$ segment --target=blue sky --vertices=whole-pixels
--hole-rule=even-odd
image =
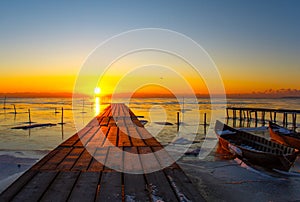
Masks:
[[[170,29],[185,34],[200,44],[209,53],[220,69],[226,80],[234,80],[234,77],[244,77],[249,86],[251,81],[244,75],[259,76],[254,81],[257,86],[260,82],[267,88],[275,84],[264,79],[267,73],[272,71],[272,77],[281,78],[282,86],[286,88],[297,88],[298,84],[300,61],[300,2],[295,0],[279,1],[239,1],[235,0],[223,1],[210,1],[205,1],[87,1],[0,1],[0,25],[1,29],[0,36],[0,68],[3,76],[8,77],[39,74],[55,75],[76,74],[86,56],[101,42],[114,35],[132,29],[151,27]]]

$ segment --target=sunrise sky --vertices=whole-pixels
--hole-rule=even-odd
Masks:
[[[161,1],[52,1],[45,1],[0,1],[0,8],[0,93],[29,92],[72,92],[77,75],[86,58],[101,42],[115,35],[128,30],[151,27],[169,29],[183,34],[191,38],[203,47],[211,57],[217,66],[223,79],[225,88],[227,93],[251,93],[255,91],[263,91],[267,89],[299,89],[300,47],[300,2],[296,0],[278,1],[178,1],[169,0]],[[186,75],[194,89],[200,93],[205,93],[206,89],[201,80],[197,81],[190,75]],[[164,81],[173,83],[180,93],[181,86],[176,86],[176,81],[171,74],[167,73]],[[128,89],[120,89],[120,93],[126,93],[135,79],[127,79]],[[107,94],[111,91],[114,84],[107,81]],[[125,68],[123,63],[115,68]],[[149,77],[156,76],[153,72]],[[122,76],[120,72],[116,76]],[[186,67],[182,66],[182,71]]]

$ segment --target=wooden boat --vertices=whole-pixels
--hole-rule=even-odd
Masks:
[[[271,139],[282,144],[293,147],[299,149],[300,149],[300,133],[295,132],[287,129],[287,128],[282,127],[272,122],[269,122],[269,131]]]
[[[279,170],[288,171],[293,164],[300,150],[270,141],[266,139],[249,133],[244,131],[240,131],[230,127],[226,125],[219,121],[217,121],[215,127],[215,131],[219,139],[219,142],[222,148],[232,153],[237,157],[244,161],[261,166],[266,168]]]

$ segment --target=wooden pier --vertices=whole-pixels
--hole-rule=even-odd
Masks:
[[[128,107],[123,104],[112,104],[96,117],[85,127],[57,147],[27,171],[0,195],[0,201],[155,201],[159,200],[166,201],[205,201],[195,187],[176,163],[166,166],[166,162],[173,162],[171,157],[164,150],[161,144],[147,131]],[[152,172],[151,169],[158,167],[162,168]],[[142,154],[147,154],[147,158],[141,158]],[[162,151],[158,156],[157,151]]]
[[[287,127],[289,123],[289,119],[294,129],[297,128],[297,115],[300,114],[300,110],[280,109],[257,108],[236,107],[227,107],[226,111],[228,120],[229,119],[231,118],[235,120],[238,119],[241,121],[244,120],[248,121],[248,122],[253,120],[256,122],[260,121],[264,124],[267,120],[275,122],[281,121],[277,118],[279,114],[282,118],[282,126]],[[232,111],[231,113],[228,111]],[[229,115],[232,114],[232,116]]]

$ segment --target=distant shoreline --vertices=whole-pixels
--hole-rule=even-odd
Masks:
[[[67,92],[47,93],[49,92],[17,92],[15,93],[0,93],[0,99],[1,97],[12,98],[71,98],[73,97],[73,93]],[[227,93],[226,98],[233,99],[300,99],[300,96],[296,95],[295,96],[291,95],[273,94],[228,94]],[[175,97],[174,95],[166,94],[135,94],[131,97],[136,98],[175,98]],[[113,96],[116,98],[126,98],[132,94],[126,93],[121,93],[123,94],[117,94]],[[196,94],[197,99],[198,98],[210,98],[210,94]],[[186,97],[184,98],[194,97],[195,95],[190,96],[192,95],[178,94],[180,95],[175,95],[178,97]],[[91,97],[91,96],[84,94],[79,94],[74,97],[76,97],[80,98],[85,97]],[[222,98],[225,96],[218,94],[214,94],[213,97],[216,98]],[[110,95],[104,95],[100,97],[109,98],[113,97]]]

